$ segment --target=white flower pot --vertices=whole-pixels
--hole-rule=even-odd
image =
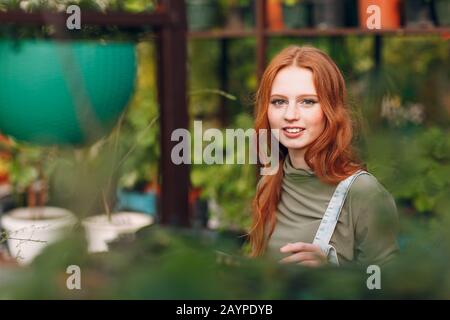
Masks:
[[[63,208],[51,207],[36,207],[32,208],[18,208],[13,210],[2,216],[1,223],[7,234],[7,240],[9,249],[11,256],[15,258],[20,265],[28,264],[49,244],[55,242],[60,239],[66,230],[74,226],[77,221],[76,217],[69,211]]]
[[[88,244],[88,251],[92,253],[95,252],[104,252],[108,251],[108,243],[118,238],[121,234],[134,233],[140,229],[153,223],[153,217],[142,213],[126,212],[119,212],[111,215],[111,223],[106,214],[90,217],[83,220],[83,226],[85,227]]]

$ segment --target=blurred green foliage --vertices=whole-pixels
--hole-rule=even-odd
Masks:
[[[141,42],[137,47],[137,52],[139,61],[138,68],[138,75],[135,92],[124,116],[120,134],[120,138],[121,142],[120,146],[124,159],[120,169],[120,178],[119,183],[121,187],[129,188],[133,188],[140,183],[158,183],[158,164],[160,156],[159,131],[159,106],[157,102],[156,70],[156,66],[154,62],[155,48],[153,42]]]
[[[192,229],[175,229],[152,226],[142,230],[135,237],[123,237],[111,245],[111,252],[93,255],[86,254],[86,244],[82,232],[72,232],[65,240],[50,246],[29,267],[4,269],[0,278],[0,299],[241,299],[448,299],[450,290],[450,273],[447,268],[450,257],[450,239],[447,230],[450,226],[450,217],[438,221],[434,220],[430,223],[408,224],[409,231],[417,236],[409,240],[401,255],[389,264],[381,267],[381,290],[369,290],[366,284],[370,275],[365,266],[353,265],[338,268],[330,266],[318,268],[309,268],[297,265],[284,265],[265,258],[249,259],[242,255],[236,241],[223,233]],[[65,271],[69,265],[78,265],[81,270],[81,290],[67,290],[66,282],[70,275]]]
[[[14,141],[7,142],[0,142],[0,151],[9,154],[8,165],[8,171],[9,181],[13,188],[13,193],[19,193],[24,192],[30,185],[32,183],[39,179],[42,175],[47,176],[52,167],[52,161],[55,154],[53,148],[42,148],[22,143],[18,143]]]
[[[402,130],[385,130],[381,133],[375,134],[367,138],[367,160],[369,169],[379,180],[383,182],[397,200],[398,204],[406,209],[429,214],[450,214],[450,131],[437,127],[425,128],[413,128],[408,131]]]
[[[234,164],[192,165],[191,176],[192,185],[202,189],[202,197],[211,201],[214,200],[219,206],[215,209],[210,207],[210,219],[217,219],[220,223],[219,228],[239,231],[247,229],[250,225],[251,213],[251,200],[254,195],[254,187],[256,183],[256,175],[254,165],[248,164],[249,154],[249,142],[247,138],[245,149],[241,150],[236,148],[234,151],[226,149],[226,138],[220,149],[225,154],[233,152],[234,156]],[[243,113],[236,118],[231,127],[236,128],[251,129],[253,125],[253,119],[251,115]],[[246,159],[246,164],[236,164],[238,157]],[[222,130],[223,137],[226,137],[225,130]]]

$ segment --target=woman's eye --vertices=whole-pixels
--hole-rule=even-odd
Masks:
[[[303,105],[306,105],[311,106],[317,103],[317,101],[310,99],[305,99],[301,101],[302,106]]]
[[[286,103],[287,103],[287,101],[282,99],[275,99],[271,101],[271,105],[272,104],[276,106],[280,106]]]

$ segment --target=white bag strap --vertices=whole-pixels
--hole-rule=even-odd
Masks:
[[[328,258],[330,262],[336,265],[339,265],[336,249],[332,246],[329,243],[336,227],[342,208],[351,185],[358,176],[362,174],[370,174],[366,171],[360,170],[340,182],[336,188],[323,217],[320,225],[314,239],[313,244],[319,245]]]

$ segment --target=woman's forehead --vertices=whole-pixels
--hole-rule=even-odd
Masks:
[[[312,71],[308,69],[295,66],[290,66],[280,70],[275,77],[272,86],[271,91],[271,95],[275,95],[277,94],[286,96],[309,95],[317,95],[315,88],[313,79],[313,75]]]

